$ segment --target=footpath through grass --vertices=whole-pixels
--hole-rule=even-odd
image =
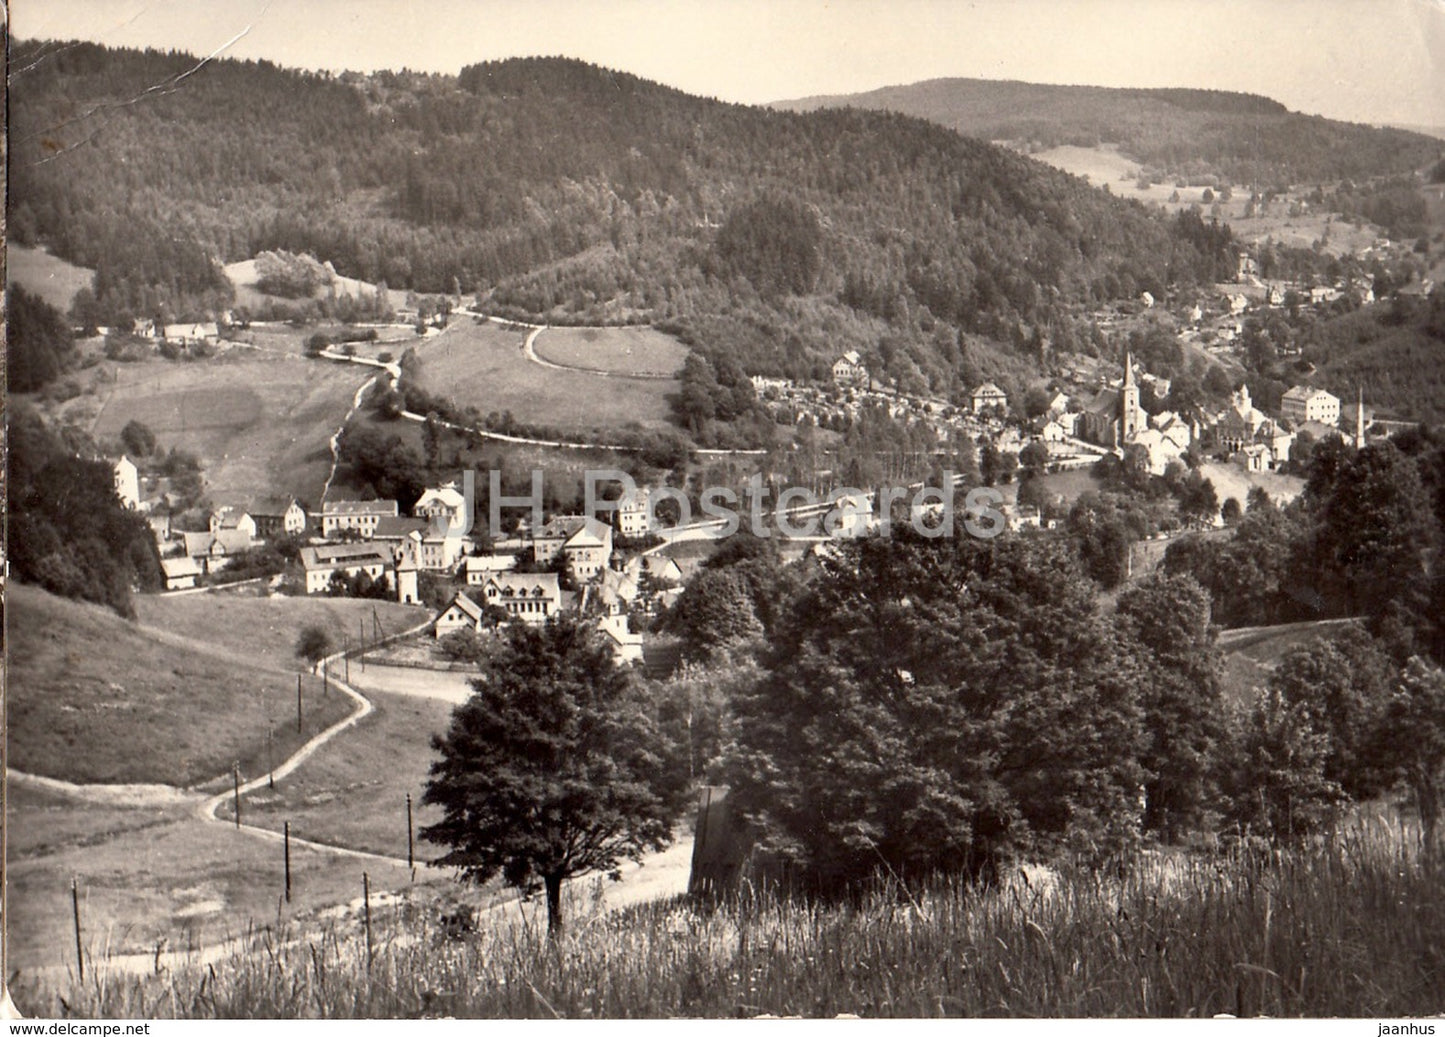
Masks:
[[[884,886],[855,905],[819,905],[757,895],[712,911],[671,900],[618,912],[575,926],[554,955],[534,927],[498,926],[464,939],[449,938],[434,910],[413,904],[379,924],[376,957],[368,972],[364,939],[349,922],[320,937],[276,938],[213,966],[131,979],[91,977],[84,986],[16,989],[21,1008],[46,1015],[161,1016],[745,1017],[763,1015],[1131,1017],[1298,1016],[1397,1017],[1445,1010],[1445,867],[1404,847],[1394,828],[1382,821],[1299,853],[1145,857],[1123,874],[1086,871],[981,892],[947,880],[914,897]]]
[[[323,699],[309,676],[304,689],[302,731],[295,726],[295,675],[283,671],[280,650],[266,651],[256,641],[253,666],[225,649],[209,652],[205,643],[184,644],[137,626],[98,606],[60,598],[33,587],[13,583],[7,590],[9,765],[19,770],[76,783],[161,783],[186,787],[218,777],[239,761],[243,775],[265,770],[268,726],[272,729],[270,756],[278,763],[309,738],[349,713],[354,704],[339,693]],[[209,594],[167,601],[170,611],[188,610],[221,635],[226,632],[215,610],[219,599]]]

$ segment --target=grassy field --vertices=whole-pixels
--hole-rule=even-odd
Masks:
[[[19,770],[79,783],[162,783],[187,786],[215,779],[239,760],[246,774],[264,770],[269,706],[273,754],[278,761],[304,740],[349,713],[350,702],[337,694],[324,701],[312,693],[301,735],[291,723],[294,683],[289,660],[249,653],[238,640],[234,652],[209,651],[203,637],[192,642],[141,628],[99,607],[58,598],[32,587],[11,583],[7,595],[9,764]],[[197,596],[178,600],[199,612],[212,598]]]
[[[6,274],[8,282],[21,284],[29,291],[36,294],[64,314],[68,312],[75,293],[81,288],[91,286],[94,271],[73,265],[40,249],[11,245],[6,250]]]
[[[1201,473],[1214,484],[1221,506],[1226,499],[1236,498],[1242,506],[1246,504],[1250,490],[1255,487],[1262,487],[1277,505],[1282,505],[1298,496],[1303,488],[1304,482],[1301,478],[1272,472],[1249,473],[1238,465],[1225,463],[1209,462],[1201,466]]]
[[[417,380],[422,389],[448,398],[460,406],[475,406],[483,415],[510,411],[520,422],[557,428],[575,436],[633,425],[661,428],[670,426],[667,395],[679,391],[674,379],[641,380],[608,378],[580,371],[557,371],[526,360],[522,352],[524,332],[507,330],[496,324],[456,322],[444,333],[421,342],[416,349],[422,361]]]
[[[257,278],[256,263],[254,259],[227,264],[224,271],[236,290],[236,304],[243,306],[255,307],[270,302],[290,303],[295,301],[261,292],[256,286]],[[337,295],[350,295],[358,297],[371,297],[375,291],[375,286],[355,279],[338,275],[333,285]],[[407,292],[399,289],[389,290],[388,297],[393,307],[404,306]],[[322,299],[331,289],[324,286],[316,289],[312,294],[313,298]]]
[[[91,432],[101,439],[116,437],[129,420],[140,420],[151,428],[162,448],[180,447],[202,457],[208,494],[215,500],[244,499],[267,493],[295,495],[314,506],[330,467],[329,439],[345,418],[358,388],[373,375],[353,366],[283,357],[264,357],[236,347],[230,353],[203,362],[175,363],[158,360],[115,366],[115,381],[109,385]]]
[[[299,629],[308,625],[319,625],[328,631],[339,648],[345,639],[357,640],[361,626],[368,640],[372,637],[374,611],[382,635],[394,634],[426,621],[430,615],[426,609],[383,601],[318,597],[261,596],[239,592],[235,593],[176,596],[140,596],[135,599],[139,623],[249,658],[253,667],[292,672],[297,664],[294,648]]]
[[[1107,184],[1111,193],[1119,197],[1154,204],[1173,212],[1198,204],[1207,216],[1217,203],[1221,222],[1227,222],[1237,238],[1248,244],[1269,240],[1296,248],[1311,248],[1314,242],[1325,239],[1324,249],[1334,255],[1352,254],[1371,245],[1381,232],[1367,224],[1359,229],[1325,211],[1289,216],[1290,197],[1274,202],[1265,212],[1246,218],[1244,212],[1250,193],[1247,187],[1236,187],[1229,201],[1203,202],[1203,186],[1177,187],[1174,182],[1156,183],[1141,190],[1136,183],[1142,164],[1121,154],[1111,144],[1098,147],[1061,146],[1033,153],[1031,157],[1069,173],[1086,178],[1097,188]],[[1312,183],[1298,190],[1301,196],[1314,188]],[[1170,201],[1177,191],[1178,201]]]
[[[407,856],[406,795],[413,796],[415,828],[440,820],[440,811],[419,803],[433,753],[430,737],[446,730],[453,706],[434,699],[365,691],[377,710],[344,736],[321,749],[301,767],[271,789],[260,789],[245,798],[242,812],[247,823],[280,831],[287,821],[294,836],[400,858]],[[423,860],[438,854],[440,849],[417,838],[417,858]],[[362,687],[358,666],[352,665],[353,684]],[[228,805],[221,810],[222,816],[232,816]]]
[[[1329,844],[1281,854],[1142,855],[1127,868],[1044,873],[984,891],[946,880],[914,895],[887,884],[855,904],[814,904],[754,894],[712,911],[665,899],[591,919],[571,929],[554,955],[535,927],[490,926],[466,941],[447,940],[430,911],[414,910],[389,916],[373,968],[368,971],[363,941],[355,932],[308,939],[296,953],[239,952],[211,968],[178,969],[165,975],[15,991],[20,1007],[55,1015],[60,995],[78,1016],[385,1017],[743,1018],[760,1016],[967,1017],[1402,1017],[1439,1012],[1442,968],[1438,936],[1445,928],[1445,864],[1413,853],[1386,819],[1354,827]]]
[[[543,359],[562,366],[617,374],[674,377],[688,354],[687,348],[670,336],[650,327],[554,328],[541,332],[534,343],[535,352]]]

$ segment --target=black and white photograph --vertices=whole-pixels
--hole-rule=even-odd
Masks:
[[[3,681],[0,685],[0,1013],[8,1034],[120,1036],[213,1030],[215,1020],[974,1020],[1103,1033],[1099,1020],[1323,1020],[1333,1034],[1445,1036],[1445,1],[1388,0],[12,0],[4,11]]]

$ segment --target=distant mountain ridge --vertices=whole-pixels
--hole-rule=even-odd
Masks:
[[[806,111],[843,107],[890,110],[934,121],[969,136],[1046,148],[1061,145],[1092,147],[1112,142],[1130,157],[1168,176],[1214,176],[1226,182],[1270,186],[1406,173],[1421,168],[1440,155],[1439,141],[1415,132],[1342,122],[1290,111],[1278,101],[1252,94],[1184,88],[1119,88],[1038,84],[1007,80],[943,78],[848,95],[816,96],[772,103],[777,110]]]
[[[851,348],[866,354],[870,369],[912,390],[948,393],[980,378],[1037,368],[1045,349],[1088,346],[1087,312],[1105,300],[1163,293],[1170,283],[1207,284],[1235,269],[1229,231],[1195,217],[1175,219],[1091,189],[1082,180],[920,119],[872,111],[791,113],[717,102],[568,58],[511,59],[471,66],[454,76],[399,72],[329,75],[282,69],[268,62],[210,61],[197,71],[189,55],[15,41],[12,124],[10,230],[14,238],[96,271],[93,290],[79,292],[99,324],[117,314],[190,320],[237,304],[223,266],[269,250],[312,253],[357,280],[426,292],[481,294],[492,311],[560,323],[659,323],[711,357],[726,356],[753,372],[825,377],[834,356]]]

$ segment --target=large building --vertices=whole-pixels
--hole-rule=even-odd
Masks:
[[[294,497],[264,498],[252,503],[248,511],[256,527],[257,535],[267,537],[282,535],[296,536],[305,532],[307,518],[306,511]]]
[[[307,594],[325,593],[335,575],[347,579],[363,573],[375,580],[385,576],[394,563],[390,551],[381,545],[362,543],[308,546],[300,549],[300,559],[305,578]]]
[[[1340,399],[1325,390],[1306,385],[1293,387],[1284,393],[1281,402],[1281,414],[1299,427],[1308,421],[1336,427],[1340,418]]]
[[[415,503],[412,510],[414,516],[431,522],[440,528],[440,520],[446,520],[448,530],[455,530],[458,536],[463,535],[468,531],[462,528],[466,521],[468,506],[463,494],[457,489],[455,482],[447,482],[436,488],[427,488]]]
[[[1118,389],[1104,389],[1085,405],[1081,417],[1082,437],[1098,445],[1115,448],[1128,444],[1134,436],[1148,427],[1148,415],[1141,406],[1139,389],[1134,379],[1131,358],[1126,353],[1123,382]]]
[[[336,500],[322,502],[322,535],[329,537],[339,535],[353,530],[363,538],[371,538],[379,521],[387,517],[394,518],[398,516],[398,506],[395,500]]]

